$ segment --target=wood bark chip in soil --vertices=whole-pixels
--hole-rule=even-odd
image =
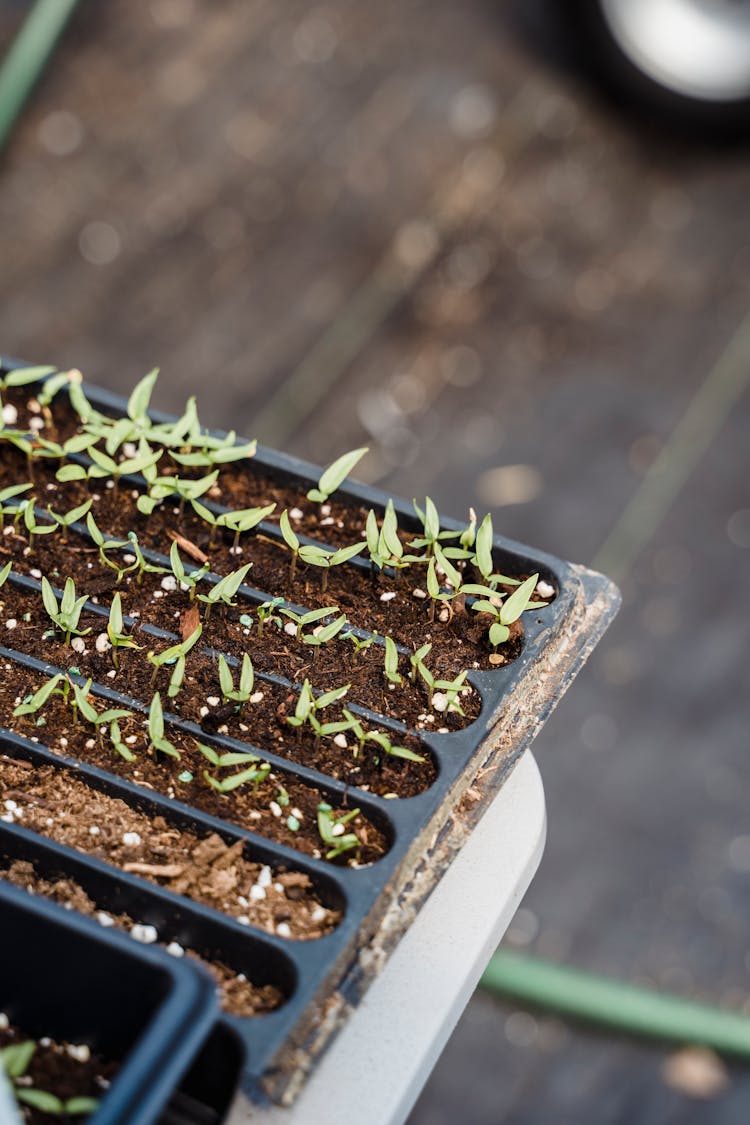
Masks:
[[[119,1068],[117,1062],[105,1061],[92,1052],[78,1051],[82,1044],[69,1044],[42,1038],[35,1041],[37,1045],[24,1076],[15,1083],[19,1089],[30,1087],[52,1094],[62,1101],[80,1097],[102,1099]],[[25,1125],[58,1125],[69,1122],[83,1122],[86,1117],[49,1114],[31,1106],[19,1104],[18,1110]],[[33,1038],[12,1023],[5,1027],[0,1026],[0,1049],[25,1042]]]
[[[262,877],[264,865],[246,860],[242,840],[228,846],[216,833],[202,838],[192,832],[177,828],[161,817],[151,817],[85,784],[70,770],[15,761],[4,756],[0,758],[0,801],[12,801],[19,811],[3,813],[3,818],[13,820],[34,832],[133,873],[178,894],[273,934],[285,922],[293,939],[313,939],[329,933],[340,922],[341,912],[324,907],[305,873],[282,870],[272,871],[273,881],[260,902],[250,892]]]
[[[16,860],[0,871],[1,878],[32,893],[41,895],[68,908],[101,921],[103,925],[115,927],[129,934],[137,924],[142,923],[142,919],[135,919],[126,913],[114,913],[100,908],[72,878],[46,879],[38,875],[30,861]],[[274,985],[254,983],[219,960],[207,958],[191,949],[178,946],[177,956],[185,955],[198,961],[214,977],[223,1011],[239,1017],[250,1017],[274,1010],[284,1002],[284,996]],[[169,953],[173,951],[175,945],[163,942]]]

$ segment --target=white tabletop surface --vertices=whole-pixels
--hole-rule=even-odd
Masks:
[[[358,1125],[403,1125],[537,869],[545,843],[546,819],[542,782],[532,754],[526,751],[463,847],[349,1020],[323,1056],[292,1108],[254,1108],[239,1094],[229,1116],[228,1125],[313,1125],[330,1120],[334,1105],[336,1121],[356,1121]]]

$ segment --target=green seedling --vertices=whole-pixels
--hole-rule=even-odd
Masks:
[[[408,748],[400,745],[394,744],[388,736],[382,731],[367,731],[367,741],[375,743],[387,755],[401,759],[420,763],[426,760],[424,756],[420,755]]]
[[[203,771],[204,780],[215,790],[225,794],[233,791],[243,785],[251,784],[255,791],[268,776],[272,768],[270,764],[261,760],[257,755],[238,752],[219,753],[205,744],[198,742],[197,746],[200,751],[216,769],[224,769],[243,764],[248,767],[239,772],[220,779],[213,777],[207,769]]]
[[[115,752],[128,762],[132,762],[136,759],[136,755],[128,745],[123,740],[118,720],[111,721],[109,732],[110,741]]]
[[[509,626],[516,622],[526,610],[544,607],[545,602],[538,603],[532,601],[539,575],[534,574],[521,583],[500,605],[496,605],[497,595],[491,600],[481,599],[472,603],[471,608],[475,612],[491,614],[494,619],[490,625],[488,635],[490,643],[494,648],[508,640],[510,633]]]
[[[302,635],[303,642],[313,647],[314,651],[319,647],[321,647],[333,640],[336,636],[340,634],[347,621],[346,615],[342,615],[327,624],[318,626],[314,629],[312,633]]]
[[[34,438],[32,444],[32,456],[36,458],[47,458],[59,460],[62,465],[66,458],[72,455],[81,453],[89,449],[97,440],[94,434],[83,433],[74,435],[61,444],[50,440],[39,435]],[[83,479],[86,475],[86,470],[83,468],[81,475],[65,477],[56,476],[58,480]],[[70,466],[71,468],[80,469],[80,466]]]
[[[426,497],[424,509],[420,508],[416,500],[412,500],[414,509],[423,526],[423,534],[409,542],[409,546],[415,549],[424,549],[428,557],[432,555],[436,544],[442,540],[458,538],[460,533],[455,531],[441,531],[438,512],[434,503],[430,497]]]
[[[129,634],[125,633],[120,592],[114,594],[111,605],[106,632],[112,648],[112,658],[114,666],[118,668],[117,650],[121,648],[140,650],[142,646],[138,645]]]
[[[209,562],[204,563],[200,568],[192,571],[186,570],[180,556],[177,542],[173,541],[170,551],[170,563],[173,574],[179,586],[188,588],[189,600],[193,602],[197,584],[203,579],[210,568]]]
[[[17,368],[0,375],[0,392],[10,388],[16,388],[29,385],[54,374],[57,368],[48,366]]]
[[[4,585],[8,578],[11,572],[12,568],[12,564],[13,560],[10,560],[0,571],[0,589]]]
[[[350,641],[354,648],[356,656],[359,656],[368,649],[375,643],[378,636],[377,631],[369,636],[361,638],[351,631],[341,634],[341,639]]]
[[[121,708],[110,708],[100,712],[89,702],[89,694],[92,682],[89,678],[83,688],[74,683],[72,687],[72,692],[68,699],[69,704],[73,706],[78,714],[87,722],[95,726],[97,733],[101,736],[103,728],[112,723],[131,716],[131,712]]]
[[[453,604],[456,599],[465,599],[465,589],[462,585],[462,578],[460,573],[452,564],[438,543],[433,544],[433,555],[429,560],[426,580],[427,592],[431,600],[429,620],[434,621],[436,604],[441,603],[448,609],[448,620],[452,620],[455,611]],[[438,579],[437,572],[438,566],[443,574],[448,585],[443,587]]]
[[[289,607],[284,606],[280,610],[280,614],[295,623],[297,627],[297,636],[304,640],[303,631],[306,626],[317,624],[330,615],[338,613],[339,606],[332,606],[324,607],[299,614]]]
[[[153,697],[150,705],[148,722],[149,750],[157,751],[175,759],[180,759],[180,752],[171,741],[165,737],[165,729],[162,705],[160,695],[157,691]]]
[[[410,678],[413,683],[417,682],[418,676],[423,675],[422,668],[424,668],[424,660],[433,648],[432,643],[426,643],[408,657],[411,667]]]
[[[218,665],[219,681],[223,699],[227,702],[232,701],[238,703],[238,712],[241,714],[253,691],[254,683],[254,672],[252,662],[248,653],[244,653],[237,685],[235,688],[232,672],[224,656],[219,654]]]
[[[236,435],[233,430],[218,445],[210,445],[206,443],[202,449],[185,453],[173,452],[172,456],[175,461],[186,467],[212,468],[214,465],[231,463],[239,460],[253,457],[257,450],[257,441],[253,440],[245,443],[236,444]]]
[[[59,604],[52,588],[46,577],[42,577],[41,582],[43,603],[47,614],[60,631],[64,633],[66,645],[70,645],[71,635],[84,636],[92,632],[91,627],[82,630],[78,628],[82,611],[87,599],[86,594],[76,598],[75,582],[70,576],[66,580],[62,596]]]
[[[413,558],[409,556],[405,557],[403,544],[398,534],[398,523],[393,501],[388,499],[382,523],[379,528],[374,510],[370,509],[366,523],[366,543],[371,564],[379,570],[389,566],[397,570],[406,567]]]
[[[365,541],[332,551],[319,546],[309,545],[300,546],[298,553],[300,559],[307,564],[321,568],[323,572],[321,590],[324,594],[327,589],[329,572],[331,568],[342,564],[350,560],[362,552],[366,545]]]
[[[399,657],[399,653],[396,644],[390,636],[385,637],[384,666],[384,674],[389,683],[397,685],[403,683],[403,678],[398,671]]]
[[[258,605],[256,609],[256,614],[258,622],[258,635],[262,636],[266,623],[271,622],[275,622],[280,628],[282,624],[282,618],[275,612],[278,607],[283,604],[283,598],[278,597]]]
[[[52,1116],[67,1117],[90,1115],[98,1108],[99,1103],[97,1099],[80,1096],[62,1100],[56,1096],[45,1091],[21,1083],[27,1081],[26,1073],[38,1046],[34,1040],[26,1040],[21,1042],[9,1044],[0,1050],[0,1067],[10,1081],[13,1092],[18,1103]]]
[[[492,550],[494,534],[493,529],[492,518],[489,513],[484,518],[477,531],[474,546],[475,551],[472,560],[486,582],[492,586],[501,583],[515,586],[519,585],[519,580],[494,572],[494,564],[492,554]],[[467,586],[464,591],[470,593],[482,592],[480,588],[475,590],[473,586]]]
[[[127,537],[127,544],[134,557],[134,562],[131,568],[136,571],[136,582],[140,585],[145,574],[163,575],[169,573],[168,568],[149,562],[145,557],[139,543],[136,532],[128,532]]]
[[[329,498],[341,485],[346,478],[361,459],[368,451],[368,447],[363,447],[345,453],[324,470],[319,479],[317,487],[308,491],[307,498],[313,502],[321,504],[326,502]]]
[[[42,386],[36,396],[37,400],[42,407],[47,411],[55,396],[65,387],[70,387],[73,383],[82,379],[81,373],[74,369],[69,371],[56,373],[47,378]]]
[[[176,496],[179,498],[179,513],[183,513],[185,502],[196,500],[211,489],[218,478],[219,469],[206,476],[198,479],[182,478],[175,476],[154,477],[150,479],[148,470],[144,471],[144,475],[149,483],[149,490],[148,495],[140,495],[136,503],[137,508],[142,514],[151,515],[156,507],[165,499]]]
[[[234,538],[231,550],[234,554],[238,551],[240,535],[251,530],[272,514],[276,507],[275,503],[266,506],[246,509],[223,513],[219,518],[218,524],[225,527],[234,532]]]
[[[460,533],[459,540],[460,547],[465,550],[470,552],[474,547],[476,539],[476,529],[477,523],[476,514],[473,508],[469,508],[469,521],[465,529]]]
[[[137,558],[130,564],[121,566],[119,562],[109,558],[107,552],[111,550],[121,550],[131,544],[129,540],[122,540],[106,539],[97,525],[91,512],[88,512],[86,519],[87,527],[92,540],[98,549],[101,562],[109,568],[117,571],[117,583],[119,584],[125,575],[137,569],[138,565]]]
[[[7,504],[8,501],[16,498],[33,487],[33,484],[31,482],[9,486],[4,489],[0,490],[0,515],[4,516],[10,514],[17,518],[18,516],[18,506],[15,504]]]
[[[29,554],[33,553],[34,549],[34,541],[35,537],[53,533],[57,530],[57,526],[54,522],[47,524],[39,524],[36,518],[35,501],[36,497],[32,496],[27,500],[22,500],[20,504],[16,517],[17,521],[19,514],[22,515],[24,525],[28,533],[29,545]]]
[[[167,694],[169,698],[174,698],[179,694],[184,682],[186,670],[186,659],[184,655],[180,655],[175,662],[168,685]]]
[[[299,538],[293,530],[290,523],[287,511],[285,509],[281,514],[279,523],[280,531],[285,542],[291,551],[291,558],[289,574],[289,581],[292,585],[295,581],[297,562],[301,546]]]
[[[25,698],[23,702],[14,709],[13,717],[21,717],[26,715],[35,714],[43,708],[53,694],[58,694],[67,699],[70,688],[70,683],[62,673],[58,673],[53,676],[32,695]]]
[[[152,682],[153,683],[160,668],[175,664],[182,658],[184,659],[197,643],[203,633],[203,625],[199,624],[186,640],[171,646],[158,653],[151,651],[147,653],[147,659],[154,667]]]
[[[361,813],[358,808],[350,811],[338,817],[334,817],[332,806],[322,801],[318,806],[317,813],[317,825],[320,838],[329,849],[324,857],[328,860],[333,860],[346,853],[361,847],[360,842],[355,832],[346,832],[346,826]]]
[[[62,528],[62,537],[63,541],[67,541],[69,527],[83,518],[89,511],[94,500],[91,499],[63,514],[56,512],[50,508],[46,510],[58,526]]]
[[[248,563],[231,573],[212,586],[207,594],[197,594],[198,600],[207,605],[205,619],[208,621],[212,607],[220,603],[224,604],[225,608],[234,607],[237,603],[233,600],[253,563]]]
[[[307,723],[315,733],[315,747],[317,747],[321,738],[335,735],[350,728],[350,720],[340,720],[324,723],[318,718],[318,714],[326,708],[339,701],[347,694],[351,685],[347,685],[333,689],[318,696],[314,694],[309,680],[305,679],[297,701],[294,715],[286,717],[288,724],[299,729]]]
[[[62,482],[86,479],[112,479],[114,483],[114,492],[118,491],[121,477],[126,475],[143,474],[157,463],[164,453],[160,450],[153,452],[146,446],[146,451],[133,458],[128,458],[117,461],[92,445],[88,450],[88,455],[94,464],[85,467],[75,464],[63,466],[56,474],[58,480]]]

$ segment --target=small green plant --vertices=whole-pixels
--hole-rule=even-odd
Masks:
[[[10,388],[17,388],[29,385],[54,374],[57,368],[49,366],[37,366],[33,367],[16,368],[0,375],[0,392]]]
[[[149,751],[155,750],[177,760],[181,757],[180,752],[172,742],[165,737],[165,727],[160,693],[156,692],[153,697],[150,705],[148,721]]]
[[[109,733],[110,741],[115,752],[128,762],[132,762],[136,759],[136,755],[124,741],[122,737],[119,721],[115,720],[110,723]]]
[[[403,683],[403,678],[398,671],[399,657],[399,653],[396,644],[390,636],[385,637],[384,666],[384,674],[389,683],[397,685]]]
[[[206,437],[201,439],[202,449],[183,453],[173,452],[172,456],[175,461],[186,467],[212,468],[214,465],[231,463],[239,460],[253,457],[257,450],[257,440],[236,444],[236,434],[233,430],[222,439],[210,439]]]
[[[158,653],[152,651],[148,652],[147,659],[154,667],[154,672],[152,678],[153,683],[160,668],[178,663],[180,659],[185,659],[188,654],[197,643],[203,633],[203,626],[199,623],[192,633],[183,641],[167,648]]]
[[[325,593],[327,589],[329,572],[334,567],[342,564],[350,560],[362,552],[366,545],[363,541],[339,549],[330,551],[322,547],[311,545],[304,545],[299,548],[299,558],[308,565],[312,565],[322,569],[323,573],[321,588],[321,592]]]
[[[200,752],[215,768],[220,770],[243,764],[248,767],[239,772],[220,779],[214,777],[205,769],[203,775],[207,783],[218,792],[225,794],[233,791],[243,785],[252,784],[254,791],[267,778],[272,768],[270,764],[261,760],[258,756],[250,753],[234,752],[218,753],[214,748],[198,741],[196,744]]]
[[[424,674],[422,670],[424,667],[424,659],[428,656],[432,649],[432,643],[426,643],[408,657],[411,668],[410,675],[411,682],[416,683],[420,674],[424,679]]]
[[[13,712],[13,717],[21,717],[26,715],[35,714],[42,709],[54,694],[58,694],[67,699],[71,685],[64,673],[57,673],[48,680],[33,694],[26,697],[20,705],[16,706]]]
[[[371,565],[381,571],[384,567],[389,566],[397,570],[407,567],[414,557],[404,555],[404,546],[398,534],[398,523],[393,501],[388,499],[382,523],[379,528],[374,510],[370,509],[366,523],[366,541]]]
[[[534,608],[540,608],[548,603],[537,603],[532,601],[539,575],[534,574],[521,583],[500,605],[495,604],[498,599],[494,595],[493,600],[481,599],[473,602],[471,608],[474,612],[489,614],[494,618],[489,628],[488,637],[493,649],[508,640],[510,633],[510,626],[518,620],[525,611]]]
[[[89,511],[94,500],[91,499],[63,514],[56,512],[50,508],[46,510],[58,526],[62,528],[62,537],[63,541],[67,541],[69,527],[83,518]]]
[[[47,524],[42,524],[38,523],[36,518],[35,499],[37,499],[33,496],[20,502],[16,518],[17,520],[19,512],[22,516],[24,525],[28,533],[29,545],[29,554],[33,553],[35,544],[34,541],[35,537],[53,533],[57,530],[57,526],[54,522]]]
[[[269,622],[275,622],[278,626],[282,626],[282,619],[276,612],[277,608],[283,604],[283,598],[278,597],[261,604],[256,607],[256,614],[258,622],[258,632],[259,636],[263,635],[265,625]]]
[[[240,535],[255,528],[275,510],[276,504],[239,510],[227,511],[217,515],[196,499],[191,499],[191,505],[198,516],[211,526],[211,531],[207,548],[212,549],[216,544],[216,533],[218,529],[225,528],[235,533],[231,551],[237,553]]]
[[[164,575],[169,573],[168,568],[149,562],[146,558],[142,550],[136,533],[131,531],[127,535],[127,545],[134,557],[134,562],[131,568],[136,571],[136,582],[140,585],[145,574]]]
[[[197,593],[198,600],[206,605],[205,621],[208,621],[212,607],[218,604],[224,604],[225,608],[234,607],[237,603],[233,600],[253,563],[247,563],[237,570],[227,575],[209,589],[207,594]]]
[[[376,642],[378,635],[377,631],[368,636],[360,637],[353,631],[348,631],[341,634],[341,639],[351,642],[355,651],[355,655],[359,656],[370,648]]]
[[[66,580],[62,596],[59,603],[49,582],[46,577],[42,577],[41,582],[43,603],[48,616],[60,631],[64,633],[66,645],[70,645],[72,635],[84,636],[92,632],[91,627],[84,629],[79,629],[80,616],[87,599],[85,594],[77,598],[74,580],[70,576]]]
[[[376,743],[384,753],[394,757],[417,762],[424,762],[425,758],[406,747],[394,744],[389,737],[382,731],[365,728],[361,721],[350,711],[344,707],[343,714],[348,722],[347,730],[352,733],[358,745],[353,756],[358,759],[364,752],[368,742]]]
[[[89,1116],[96,1111],[99,1105],[99,1100],[90,1097],[78,1096],[62,1100],[55,1095],[25,1084],[27,1071],[37,1048],[37,1043],[31,1039],[15,1043],[11,1043],[0,1049],[0,1065],[10,1082],[12,1090],[18,1103],[37,1110],[42,1114],[61,1117]]]
[[[305,643],[316,649],[330,642],[340,633],[347,621],[346,616],[342,614],[326,624],[318,624],[327,616],[338,611],[337,606],[323,608],[298,615],[293,610],[286,608],[281,610],[282,614],[295,621],[297,625],[297,636]],[[311,624],[315,624],[315,628],[309,633],[303,632],[304,627]]]
[[[363,447],[345,453],[324,470],[319,479],[317,487],[308,491],[307,498],[313,502],[321,504],[326,502],[332,493],[336,491],[360,460],[368,451],[368,447]]]
[[[56,474],[58,481],[63,482],[86,479],[112,479],[114,483],[114,491],[118,492],[120,480],[123,476],[144,473],[150,468],[156,465],[163,454],[162,450],[153,451],[143,442],[144,449],[138,456],[117,461],[93,445],[86,450],[93,464],[85,467],[77,464],[64,465]]]
[[[106,632],[112,648],[112,660],[116,669],[119,665],[117,650],[121,648],[140,650],[141,648],[130,635],[124,632],[124,627],[121,600],[119,591],[113,595]]]
[[[320,838],[329,850],[325,854],[326,860],[333,860],[346,853],[359,849],[361,845],[358,837],[354,831],[346,832],[346,826],[360,814],[358,807],[336,818],[331,806],[324,802],[320,802],[317,809],[317,825]]]
[[[4,516],[10,514],[17,516],[18,512],[18,504],[7,504],[8,501],[13,499],[32,488],[33,484],[30,482],[11,486],[0,490],[0,515]]]
[[[194,601],[197,584],[203,579],[210,568],[209,562],[204,563],[200,568],[192,571],[186,570],[180,556],[177,542],[173,541],[170,551],[170,562],[172,573],[180,587],[188,587],[189,600]]]
[[[165,499],[176,496],[179,498],[179,513],[182,514],[186,502],[196,500],[211,489],[218,478],[219,469],[200,479],[182,478],[176,476],[150,477],[147,468],[144,475],[149,484],[148,494],[139,495],[136,505],[139,511],[145,515],[151,515],[156,507]]]
[[[109,558],[107,551],[120,551],[130,545],[129,540],[122,540],[106,539],[97,525],[91,512],[89,511],[86,520],[88,530],[92,540],[99,550],[100,561],[109,568],[117,571],[117,583],[119,584],[125,575],[137,569],[138,563],[135,557],[132,563],[121,566],[119,561]]]
[[[331,737],[351,728],[349,719],[340,720],[324,723],[318,718],[318,714],[332,704],[340,701],[349,691],[350,685],[336,688],[316,696],[313,691],[309,680],[305,679],[296,704],[294,715],[286,717],[288,724],[299,729],[308,724],[315,733],[315,749],[318,746],[321,738]]]
[[[423,526],[423,535],[410,541],[409,546],[415,549],[424,549],[428,557],[434,553],[435,547],[440,541],[458,538],[460,533],[455,531],[441,531],[438,512],[434,503],[430,497],[426,497],[424,510],[420,507],[414,499],[413,504],[414,509]]]
[[[254,672],[252,662],[248,653],[244,653],[237,685],[235,688],[232,672],[223,654],[219,654],[218,665],[219,681],[223,699],[227,702],[232,701],[238,704],[238,711],[241,715],[245,706],[253,692],[254,682]]]
[[[4,585],[8,578],[11,572],[12,568],[13,560],[10,560],[0,571],[0,589]]]
[[[72,692],[68,698],[68,702],[83,719],[95,727],[100,738],[104,728],[114,722],[131,716],[131,712],[121,708],[109,708],[100,712],[88,701],[92,682],[89,678],[83,687],[73,683]]]
[[[494,534],[493,529],[492,518],[489,513],[484,518],[476,533],[472,561],[480,572],[486,583],[493,587],[499,583],[514,586],[520,585],[518,580],[495,572],[492,551]],[[466,586],[466,592],[471,593],[482,592],[481,588],[477,589],[471,586]]]
[[[322,593],[326,591],[327,587],[329,570],[333,567],[342,564],[360,554],[367,544],[363,542],[353,544],[337,550],[331,550],[315,545],[301,545],[299,538],[291,527],[288,515],[285,509],[280,518],[280,530],[283,538],[291,552],[291,559],[289,577],[290,583],[294,582],[298,558],[306,563],[323,569]]]

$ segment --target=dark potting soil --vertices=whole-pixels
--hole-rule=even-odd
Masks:
[[[207,958],[189,948],[162,941],[161,943],[172,955],[192,957],[203,965],[215,979],[223,1011],[239,1017],[250,1017],[274,1010],[284,1002],[284,996],[275,985],[255,983],[218,960]],[[128,933],[142,921],[124,913],[113,913],[96,904],[76,881],[70,878],[47,879],[39,876],[30,862],[17,860],[0,869],[2,878],[30,892],[41,895],[85,915],[96,918],[104,925],[114,927]]]
[[[269,872],[262,864],[245,859],[243,841],[228,845],[216,834],[200,837],[167,822],[162,816],[152,817],[83,783],[71,770],[33,764],[1,756],[0,761],[0,801],[3,807],[2,819],[22,824],[25,828],[123,869],[225,914],[274,934],[282,924],[288,928],[290,938],[315,939],[331,931],[340,922],[340,912],[326,907],[316,893],[306,873],[281,869]],[[263,884],[266,895],[260,900],[250,889]]]

